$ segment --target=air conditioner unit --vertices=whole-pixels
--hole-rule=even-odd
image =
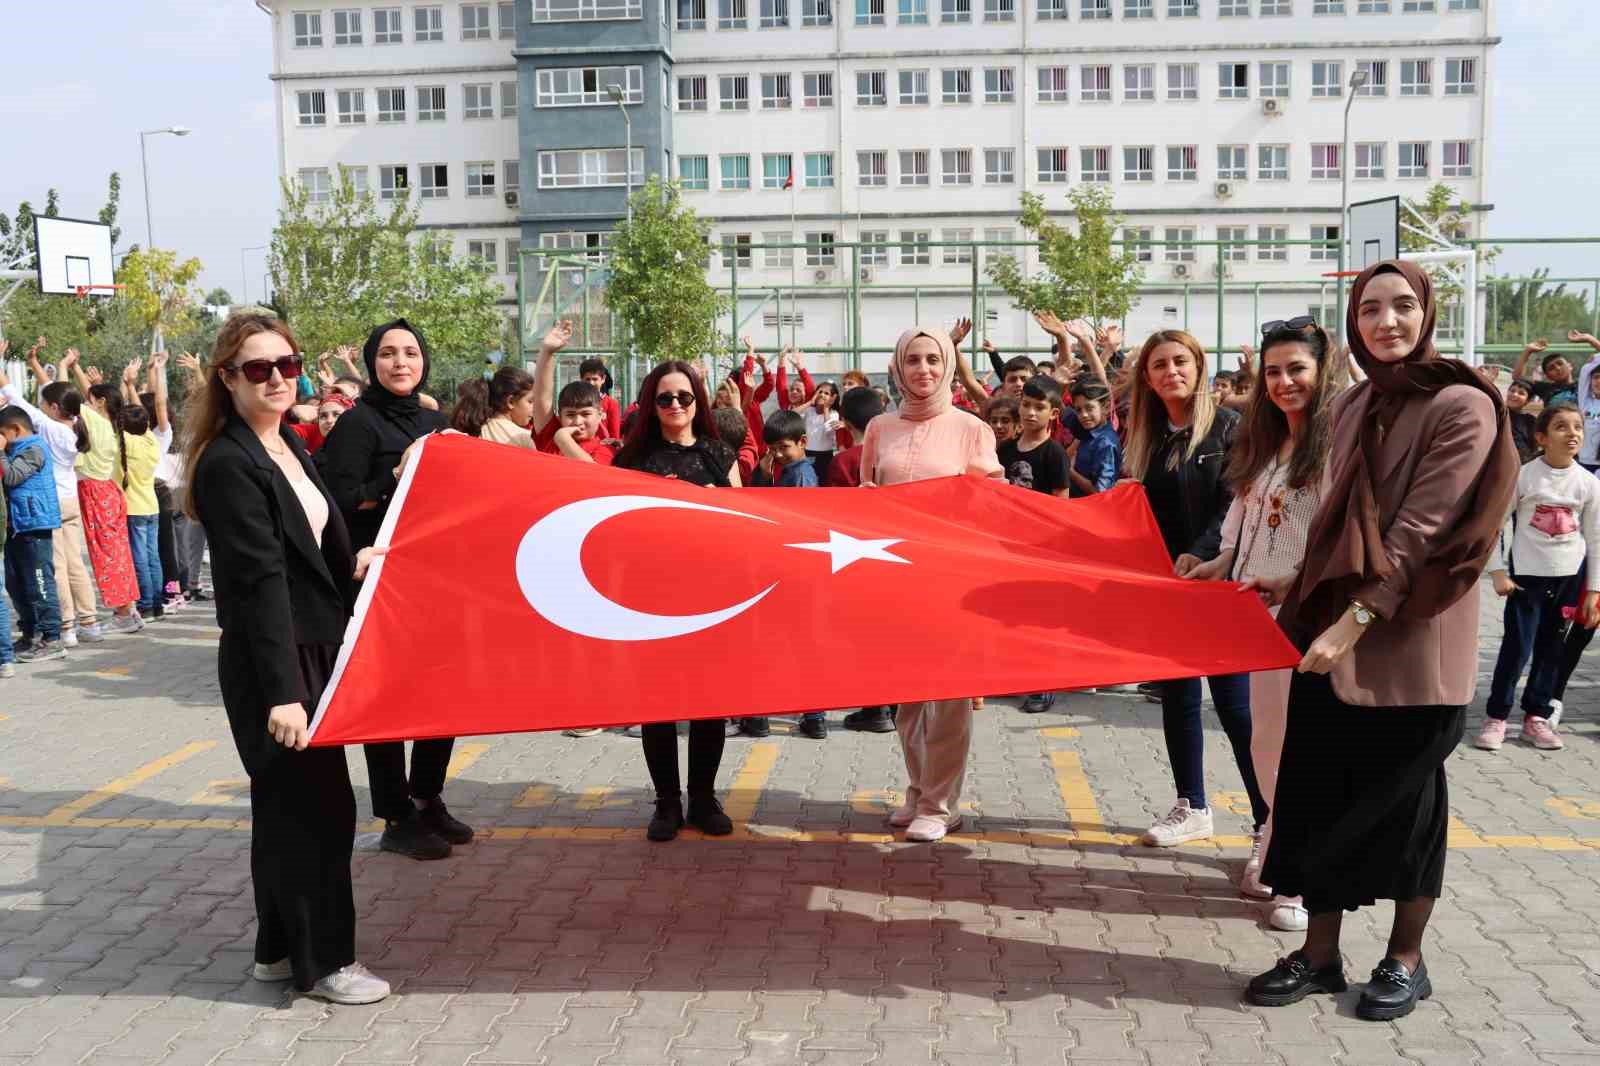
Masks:
[[[1190,264],[1182,262],[1172,264],[1171,271],[1173,278],[1184,279],[1191,277],[1192,269]]]
[[[875,273],[872,267],[868,266],[862,266],[859,271],[859,279],[861,283],[872,283],[875,279]]]
[[[519,203],[520,194],[518,189],[509,189],[504,192],[504,202],[509,207],[516,207]]]
[[[1222,199],[1230,198],[1233,194],[1233,185],[1231,181],[1217,181],[1214,185],[1214,194],[1217,198]]]
[[[832,276],[831,270],[824,268],[819,268],[814,271],[813,278],[815,283],[823,283],[829,281]]]
[[[1268,98],[1261,101],[1261,105],[1262,113],[1267,116],[1278,116],[1282,114],[1284,109],[1282,100],[1275,98]]]

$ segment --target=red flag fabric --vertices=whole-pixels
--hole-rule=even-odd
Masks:
[[[713,489],[452,435],[429,437],[402,479],[377,543],[388,547],[366,579],[332,679],[312,722],[313,743],[321,745],[753,715],[1060,689],[1285,667],[1300,659],[1258,600],[1233,584],[1176,580],[1142,489],[1133,485],[1072,502],[980,478],[948,478],[877,489]]]
[[[788,190],[793,188],[794,184],[794,176],[792,170],[787,177],[783,186],[783,189]]]

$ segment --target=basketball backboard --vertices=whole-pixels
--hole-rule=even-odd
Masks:
[[[1399,258],[1399,196],[1382,198],[1349,204],[1349,256],[1347,267],[1358,270],[1383,260]]]
[[[96,222],[55,217],[35,216],[38,282],[42,294],[77,295],[81,288],[89,286],[108,286],[114,283],[111,234],[111,226]]]

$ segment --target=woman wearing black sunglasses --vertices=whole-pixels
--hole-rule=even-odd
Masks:
[[[445,415],[421,405],[419,395],[428,378],[430,358],[422,332],[401,318],[372,329],[362,353],[370,383],[358,403],[335,423],[316,459],[358,549],[374,544],[398,484],[398,470],[403,456],[414,441],[447,427]],[[471,842],[474,830],[452,817],[441,798],[453,742],[452,738],[414,741],[409,781],[406,772],[404,742],[365,745],[374,813],[387,823],[380,842],[382,849],[418,859],[440,859],[450,855],[451,845]]]
[[[656,366],[640,385],[637,416],[613,465],[638,470],[703,486],[729,487],[739,485],[735,453],[720,441],[713,423],[708,395],[699,374],[685,362],[671,361]],[[722,719],[692,721],[689,731],[687,820],[682,800],[677,754],[676,723],[649,723],[642,726],[643,751],[656,793],[655,812],[646,834],[651,841],[671,841],[685,821],[709,835],[727,835],[733,828],[712,790],[725,742],[725,725]]]

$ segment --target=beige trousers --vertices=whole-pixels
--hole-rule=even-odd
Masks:
[[[919,816],[949,819],[957,811],[971,739],[973,706],[971,698],[939,701],[901,704],[897,712],[896,720],[909,780],[905,803]]]
[[[77,625],[89,626],[97,622],[95,589],[85,561],[85,539],[79,500],[75,497],[60,499],[61,527],[53,538],[53,560],[63,630]]]
[[[1286,730],[1287,702],[1293,670],[1254,671],[1249,678],[1251,722],[1251,758],[1260,791],[1270,810],[1275,804],[1275,789]],[[1270,839],[1273,821],[1270,814],[1262,830],[1262,853],[1264,857]],[[1279,608],[1273,607],[1270,611],[1275,618]]]

